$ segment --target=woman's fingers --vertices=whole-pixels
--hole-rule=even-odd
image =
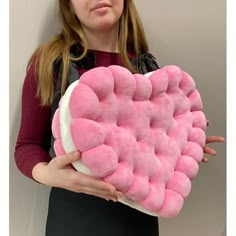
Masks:
[[[76,174],[70,182],[69,180],[69,184],[68,188],[73,191],[76,192],[84,193],[96,196],[103,198],[107,200],[112,200],[116,202],[117,201],[119,196],[121,196],[121,192],[117,191],[116,191],[115,187],[110,184],[103,181],[87,175],[77,172]]]
[[[216,154],[216,152],[213,148],[206,146],[203,148],[204,153],[206,153],[210,155],[215,156]]]
[[[78,172],[72,168],[68,168],[71,163],[80,159],[80,154],[78,151],[74,151],[65,155],[58,156],[52,160],[50,164],[51,172],[55,172],[54,176],[58,175],[58,178],[53,177],[54,184],[67,189],[71,191],[83,193],[92,195],[109,200],[116,202],[118,201],[118,199],[122,194],[121,192],[116,190],[114,186],[104,181],[93,176],[88,175]]]
[[[68,154],[55,157],[53,160],[54,163],[58,169],[61,169],[75,161],[79,160],[80,156],[80,153],[77,151],[73,151],[75,152],[68,153]]]
[[[109,192],[111,194],[115,194],[116,190],[116,188],[112,185],[108,183],[98,179],[92,176],[85,175],[81,173],[77,172],[78,180],[80,185],[83,186],[88,186],[92,188],[98,189],[102,191]]]
[[[220,136],[208,136],[206,139],[206,143],[208,144],[209,143],[220,142],[224,142],[224,137]]]
[[[202,161],[203,163],[207,163],[208,162],[208,158],[204,157],[203,157]]]
[[[111,200],[115,202],[119,201],[118,200],[118,197],[113,194],[109,193],[110,192],[103,191],[99,189],[94,188],[87,186],[81,186],[80,188],[80,192],[84,192],[83,193],[95,196],[106,199],[107,200]]]
[[[206,144],[220,142],[224,142],[224,137],[220,136],[207,136],[206,139]],[[206,146],[203,149],[204,153],[208,154],[212,156],[215,156],[216,154],[216,150],[210,147]],[[208,162],[208,158],[204,157],[202,160],[202,162],[206,163]],[[207,121],[207,125],[209,125],[209,121]]]

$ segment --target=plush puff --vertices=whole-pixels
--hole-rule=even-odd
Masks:
[[[185,198],[189,195],[191,188],[191,180],[198,174],[199,164],[203,157],[203,149],[205,142],[206,119],[202,109],[201,97],[191,76],[176,66],[171,65],[144,75],[138,74],[132,74],[126,69],[120,66],[99,67],[88,71],[81,76],[80,80],[70,85],[61,100],[52,122],[52,131],[55,138],[54,148],[57,156],[76,150],[81,151],[81,160],[73,163],[76,170],[86,174],[98,177],[113,185],[124,194],[119,201],[147,214],[169,218],[177,216],[182,208]]]

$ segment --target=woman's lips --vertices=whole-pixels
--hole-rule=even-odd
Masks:
[[[105,9],[111,7],[109,4],[105,3],[98,3],[98,5],[97,3],[93,9],[92,7],[92,11],[95,10],[99,10],[102,9],[100,10]]]

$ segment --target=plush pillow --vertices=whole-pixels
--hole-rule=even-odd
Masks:
[[[80,80],[71,84],[62,98],[53,118],[52,131],[55,138],[54,147],[57,156],[76,150],[81,151],[81,160],[73,163],[75,169],[85,174],[92,175],[112,184],[119,190],[123,192],[123,196],[119,201],[147,214],[169,218],[177,216],[183,206],[185,198],[189,195],[191,187],[191,180],[198,174],[199,164],[203,157],[203,149],[205,142],[206,119],[202,109],[202,103],[200,95],[191,76],[176,66],[171,65],[144,75],[131,73],[126,69],[120,66],[99,67],[88,71],[81,76]]]

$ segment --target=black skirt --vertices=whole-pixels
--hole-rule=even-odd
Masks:
[[[159,236],[158,221],[157,217],[150,216],[138,211],[118,202],[107,201],[96,197],[80,193],[76,193],[62,189],[56,188],[52,188],[50,194],[48,214],[46,228],[46,236]]]

